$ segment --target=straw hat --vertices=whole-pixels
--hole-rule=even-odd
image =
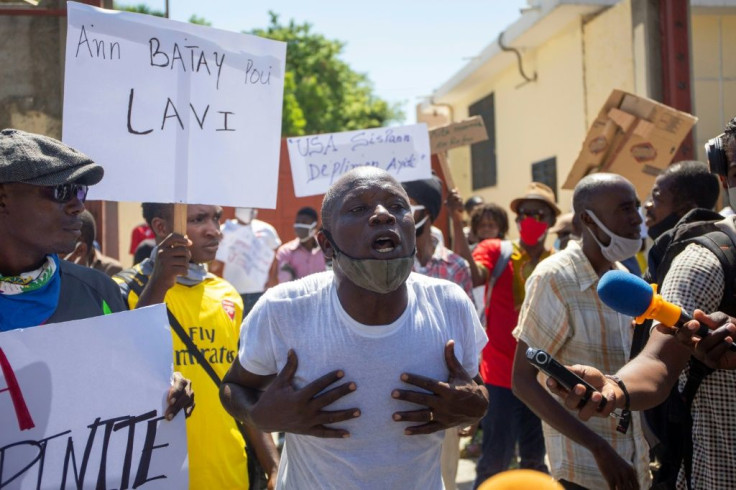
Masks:
[[[544,202],[550,206],[554,210],[555,216],[557,216],[562,213],[557,206],[555,200],[554,192],[547,185],[537,182],[531,182],[528,187],[525,194],[521,197],[515,199],[511,202],[510,207],[513,212],[518,214],[518,207],[520,203],[526,200],[536,200]]]

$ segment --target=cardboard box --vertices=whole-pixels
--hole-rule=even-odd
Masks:
[[[593,122],[579,154],[562,187],[566,189],[573,189],[577,182],[590,173],[602,171],[619,174],[630,180],[635,187],[639,198],[643,200],[649,195],[656,176],[670,164],[677,150],[698,119],[693,116],[655,101],[619,90],[614,90]]]

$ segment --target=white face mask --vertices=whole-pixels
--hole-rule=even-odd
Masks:
[[[250,223],[255,217],[258,211],[254,208],[239,207],[235,209],[235,217],[239,220],[246,224],[250,224]]]
[[[419,230],[428,220],[429,219],[429,215],[426,215],[425,217],[421,219],[418,223],[415,223],[415,230]]]
[[[590,234],[598,244],[604,257],[610,262],[616,262],[624,260],[633,256],[640,250],[642,242],[641,238],[631,239],[617,235],[610,231],[595,215],[591,210],[585,210],[588,214],[604,233],[606,233],[611,239],[609,245],[605,246],[598,240],[594,233],[590,229]]]
[[[639,210],[639,214],[642,219],[642,221],[640,227],[640,236],[643,237],[647,237],[648,235],[648,228],[646,224],[646,211],[644,207],[640,205]]]
[[[308,241],[316,235],[317,222],[316,221],[310,224],[296,223],[294,225],[295,232],[300,241],[300,242],[304,243]]]

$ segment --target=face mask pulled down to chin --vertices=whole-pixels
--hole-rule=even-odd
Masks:
[[[328,237],[335,251],[333,262],[353,284],[364,289],[381,294],[387,294],[396,290],[404,283],[411,273],[414,262],[415,250],[410,256],[392,259],[358,259],[348,256],[337,247],[332,239]]]
[[[518,226],[521,241],[528,246],[533,246],[543,241],[546,236],[548,228],[548,224],[537,220],[531,217],[525,217],[524,219],[517,223],[517,228]]]

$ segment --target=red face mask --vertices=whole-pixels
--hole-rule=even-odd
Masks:
[[[528,246],[535,246],[543,238],[548,228],[548,224],[537,220],[531,217],[525,217],[523,220],[517,223],[518,225],[521,241]]]

